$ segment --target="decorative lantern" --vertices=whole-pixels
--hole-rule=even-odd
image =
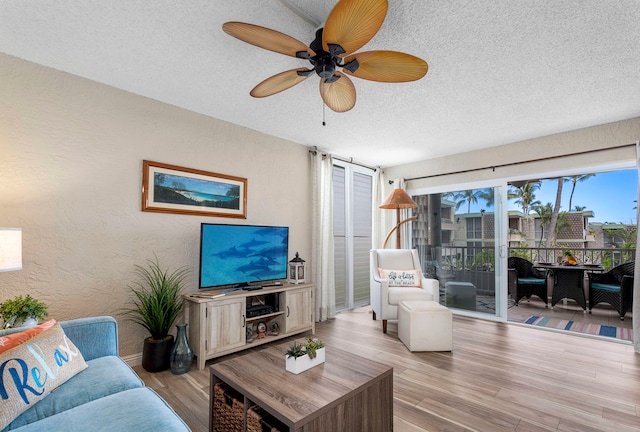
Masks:
[[[304,266],[305,261],[299,257],[298,251],[296,252],[295,257],[288,263],[289,267],[289,277],[287,281],[292,284],[296,284],[305,283]]]

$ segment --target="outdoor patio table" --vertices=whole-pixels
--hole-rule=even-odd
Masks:
[[[586,298],[584,290],[584,271],[602,271],[604,267],[597,265],[550,265],[536,264],[534,268],[547,269],[552,270],[554,280],[552,294],[552,307],[561,300],[565,298],[574,299],[586,312]]]

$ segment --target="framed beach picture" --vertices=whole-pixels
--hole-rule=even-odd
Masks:
[[[185,214],[239,218],[246,218],[247,184],[248,179],[144,160],[143,165],[142,211]]]

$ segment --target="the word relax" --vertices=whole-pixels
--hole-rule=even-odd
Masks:
[[[41,396],[45,390],[45,385],[48,379],[57,379],[61,368],[65,366],[75,358],[79,353],[77,350],[71,350],[65,334],[63,343],[51,354],[51,358],[47,359],[45,354],[40,346],[34,343],[27,343],[26,347],[39,366],[34,366],[29,370],[28,362],[20,358],[12,358],[7,360],[0,365],[0,396],[4,401],[9,398],[8,386],[12,383],[25,404],[29,405],[28,392],[35,396]],[[9,374],[8,385],[5,383],[5,371]]]

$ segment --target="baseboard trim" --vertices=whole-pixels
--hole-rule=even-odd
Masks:
[[[128,365],[132,367],[141,365],[142,355],[142,353],[138,353],[132,355],[121,357]]]

